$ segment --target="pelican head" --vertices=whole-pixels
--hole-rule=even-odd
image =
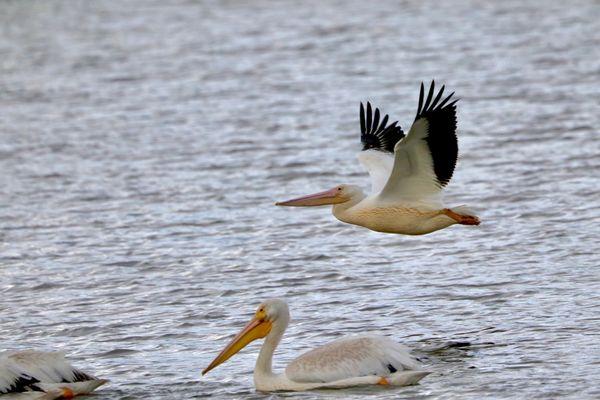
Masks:
[[[313,206],[330,205],[344,203],[360,198],[364,197],[362,190],[358,186],[342,184],[328,190],[321,192],[293,199],[281,202],[277,202],[276,205],[281,206],[294,206],[298,207],[303,206]]]
[[[241,332],[236,335],[232,340],[210,364],[209,366],[202,371],[203,375],[229,359],[254,340],[264,338],[270,335],[281,335],[287,326],[289,319],[289,309],[287,304],[284,300],[278,299],[269,299],[262,303],[257,309],[254,316]]]

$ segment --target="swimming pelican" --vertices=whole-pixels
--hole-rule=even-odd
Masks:
[[[366,196],[359,187],[352,185],[339,185],[326,191],[278,203],[279,206],[308,206],[333,205],[333,215],[343,222],[363,226],[374,231],[412,235],[426,234],[455,224],[470,225],[479,225],[479,220],[465,205],[450,209],[443,204],[442,191],[452,177],[458,156],[456,129],[456,100],[449,102],[454,92],[441,101],[444,85],[434,98],[434,82],[432,81],[424,104],[424,86],[421,82],[418,107],[415,120],[406,136],[396,122],[387,126],[388,114],[380,121],[380,111],[376,108],[373,116],[371,105],[367,103],[366,116],[362,102],[360,108],[361,140],[364,147],[358,158],[371,177],[371,194]]]
[[[256,389],[260,391],[301,391],[324,388],[337,388],[366,385],[392,385],[401,386],[415,384],[430,372],[419,370],[419,362],[410,355],[407,348],[383,336],[375,335],[363,335],[339,339],[301,355],[288,365],[284,373],[276,374],[272,372],[272,356],[288,325],[290,317],[287,303],[280,299],[271,299],[262,303],[251,320],[246,326],[202,372],[203,375],[227,360],[255,339],[265,338],[254,369],[254,381]]]
[[[60,398],[71,398],[80,394],[87,394],[109,381],[103,379],[99,379],[73,367],[65,358],[64,354],[60,352],[21,351],[17,352],[8,352],[0,353],[0,393],[2,400],[7,399],[49,400]]]

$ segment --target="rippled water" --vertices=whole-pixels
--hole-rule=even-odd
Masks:
[[[234,398],[363,398],[365,393],[382,398],[590,398],[600,396],[599,237],[600,8],[597,2],[518,1],[484,5],[477,1],[425,2],[265,2],[64,2],[4,1],[0,3],[0,308],[0,349],[63,349],[80,365],[112,380],[95,399]],[[418,84],[435,77],[459,95],[460,162],[447,194],[449,204],[471,204],[485,221],[479,228],[457,226],[422,237],[384,235],[337,222],[326,209],[286,209],[273,207],[273,201],[346,183],[369,184],[354,157],[358,149],[358,102],[371,100],[407,128],[416,110]],[[277,370],[300,352],[344,334],[371,331],[383,333],[419,350],[434,373],[414,387],[393,389],[374,388],[269,396],[254,391],[251,374],[258,348],[256,343],[202,379],[199,373],[248,318],[262,299],[283,296],[290,304],[293,321],[274,360]],[[452,340],[476,342],[475,347],[429,354],[422,350]]]

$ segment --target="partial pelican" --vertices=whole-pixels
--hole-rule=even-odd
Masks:
[[[227,360],[255,339],[265,338],[254,369],[254,382],[257,390],[266,392],[277,391],[301,391],[325,388],[337,388],[366,385],[392,385],[401,386],[415,384],[430,372],[419,370],[419,362],[411,356],[407,348],[383,336],[375,335],[363,335],[339,339],[301,355],[288,365],[284,373],[276,374],[272,372],[272,360],[273,354],[282,337],[290,319],[287,302],[279,299],[270,299],[260,305],[252,319],[246,326],[202,372],[203,375]]]
[[[73,367],[65,358],[63,353],[58,352],[20,351],[18,352],[8,352],[0,353],[0,393],[2,400],[18,399],[39,400],[48,400],[60,398],[71,398],[80,394],[87,394],[109,381],[103,379],[99,379]]]
[[[308,206],[333,205],[333,215],[343,222],[363,226],[374,231],[412,235],[426,234],[455,224],[470,225],[479,225],[480,221],[470,210],[463,206],[447,209],[442,200],[442,191],[452,177],[458,156],[458,147],[456,133],[456,100],[449,102],[454,92],[441,101],[444,85],[434,98],[434,82],[432,82],[424,104],[424,86],[421,82],[418,110],[414,122],[406,137],[396,121],[387,127],[388,114],[379,122],[380,113],[377,107],[373,116],[371,105],[367,103],[366,115],[361,102],[360,109],[361,138],[363,149],[358,158],[371,176],[371,194],[366,196],[359,187],[352,185],[339,185],[326,191],[278,203],[279,206]]]

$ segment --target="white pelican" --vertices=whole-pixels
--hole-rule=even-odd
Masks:
[[[367,385],[392,385],[401,386],[415,384],[430,372],[419,370],[419,362],[411,356],[407,348],[383,336],[375,335],[363,335],[339,339],[301,355],[288,365],[284,373],[276,374],[272,372],[272,360],[273,354],[282,337],[290,319],[287,303],[280,299],[270,299],[260,305],[252,319],[246,326],[202,372],[203,375],[227,360],[251,342],[260,338],[265,338],[254,369],[254,381],[256,389],[260,391],[300,391],[325,388],[336,388]]]
[[[103,379],[99,379],[73,367],[65,358],[62,352],[20,351],[18,352],[8,352],[0,353],[0,393],[2,400],[17,399],[44,399],[71,398],[80,394],[87,394],[109,381]]]
[[[442,190],[452,177],[458,154],[456,131],[456,100],[449,102],[454,92],[441,101],[444,85],[434,98],[434,82],[432,82],[424,104],[424,86],[421,82],[419,102],[415,120],[406,137],[396,121],[387,127],[388,114],[379,122],[380,113],[378,108],[373,115],[370,103],[367,103],[366,117],[362,102],[360,106],[361,140],[364,147],[358,158],[371,176],[371,194],[366,196],[359,187],[352,185],[339,185],[326,191],[278,203],[279,206],[308,206],[333,205],[333,215],[343,222],[363,226],[374,231],[412,235],[426,234],[455,224],[478,225],[481,221],[464,206],[447,209],[442,200]]]

